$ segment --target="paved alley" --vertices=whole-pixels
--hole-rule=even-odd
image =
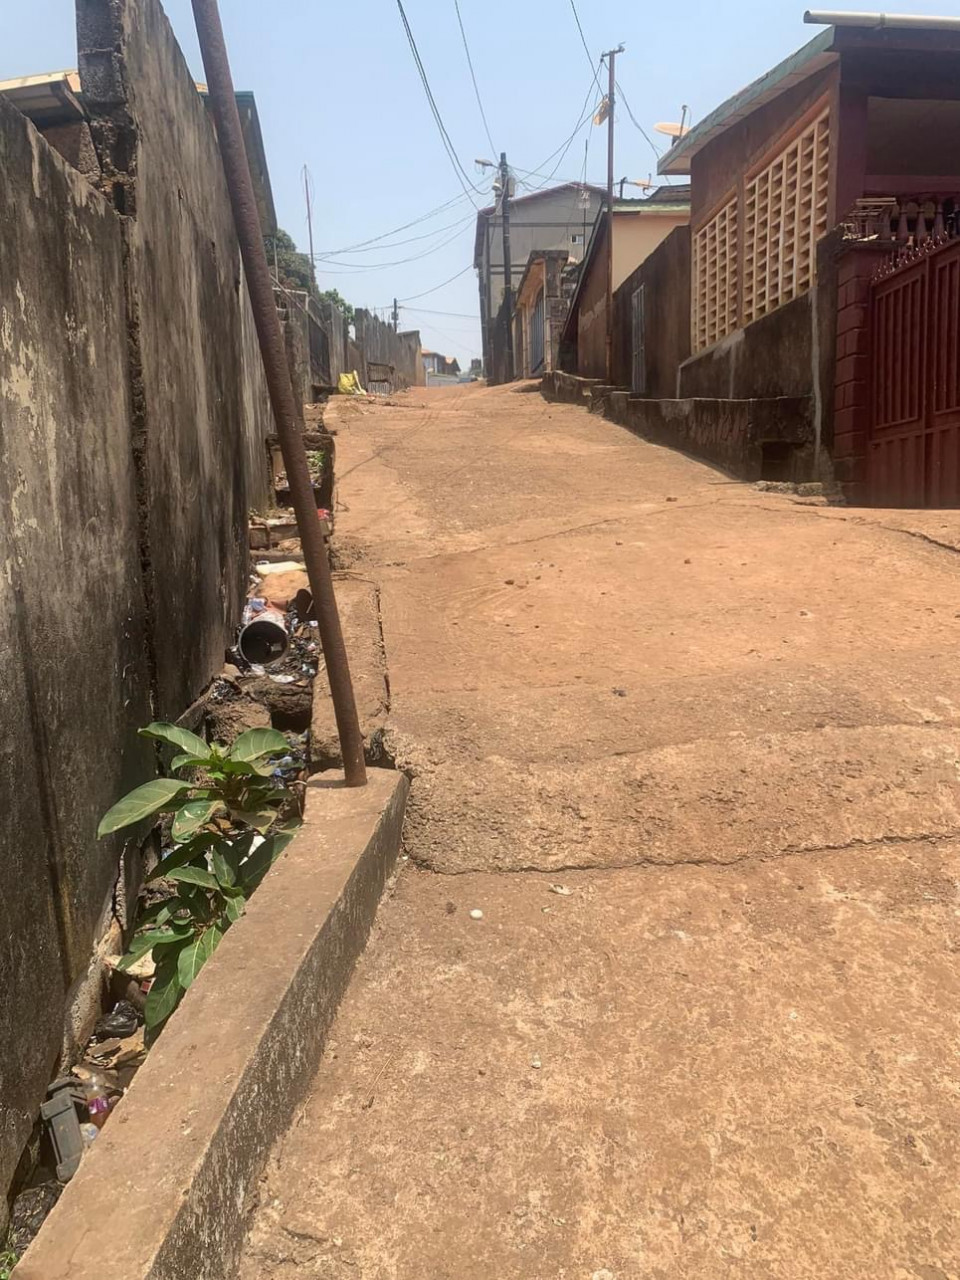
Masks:
[[[378,583],[390,682],[389,752],[414,776],[403,867],[383,903],[308,1099],[263,1177],[240,1274],[243,1280],[721,1280],[956,1280],[960,1273],[960,969],[960,663],[960,513],[851,510],[760,492],[679,454],[650,445],[580,408],[546,403],[531,384],[415,389],[389,402],[334,400],[327,415],[337,434],[339,557],[352,573]]]

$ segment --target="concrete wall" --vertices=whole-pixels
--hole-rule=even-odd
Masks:
[[[177,719],[220,668],[246,589],[246,512],[268,492],[264,436],[273,429],[213,128],[156,0],[78,0],[78,39],[83,87],[98,164],[91,165],[88,146],[52,148],[12,106],[0,101],[0,477],[0,812],[0,1153],[0,1182],[5,1192],[64,1042],[100,1012],[94,945],[116,914],[122,924],[141,869],[136,841],[96,841],[97,821],[118,796],[153,774],[156,758],[135,730],[156,716]]]
[[[622,425],[651,442],[671,447],[713,464],[744,480],[785,479],[800,482],[811,480],[814,448],[814,430],[809,397],[785,397],[743,400],[715,399],[648,399],[630,396],[626,391],[612,390],[597,379],[583,379],[560,371],[544,375],[541,386],[542,393],[547,400],[581,405]],[[786,459],[776,458],[777,476],[771,475],[771,460],[765,446],[786,446]]]
[[[817,479],[829,479],[833,426],[837,309],[837,259],[844,249],[839,231],[822,238],[817,250],[817,282],[813,289],[685,361],[680,367],[679,394],[683,397],[728,397],[738,399],[811,396],[817,458]]]
[[[369,364],[374,363],[393,367],[393,391],[424,384],[426,380],[421,348],[419,331],[396,332],[392,326],[366,310],[358,309],[355,313],[354,327],[356,344],[360,352],[361,365],[360,372],[362,382],[366,387],[370,379]]]
[[[689,357],[691,344],[690,310],[691,302],[691,243],[689,226],[678,226],[621,285],[614,297],[615,315],[613,381],[619,387],[632,387],[633,351],[637,338],[633,331],[633,294],[642,286],[644,290],[644,335],[646,382],[645,394],[650,397],[671,398],[677,394],[680,365]]]
[[[576,331],[577,337],[576,372],[580,377],[603,378],[606,373],[606,295],[605,232],[600,232],[604,243],[599,243],[588,264],[584,268],[588,275],[582,284],[577,301]]]
[[[616,291],[623,282],[675,229],[689,225],[689,212],[656,214],[654,205],[649,210],[639,214],[614,214],[613,286]]]
[[[98,820],[119,795],[150,775],[151,754],[134,731],[151,716],[133,457],[121,224],[109,204],[47,144],[15,109],[0,100],[0,450],[0,689],[0,992],[0,1189],[5,1191],[57,1059],[64,1032],[64,1009],[71,987],[87,968],[92,942],[108,913],[121,845],[94,839]]]
[[[245,462],[269,428],[267,421],[246,418],[244,404],[261,400],[257,390],[244,397],[243,377],[263,378],[261,366],[244,366],[239,253],[214,128],[158,0],[77,0],[80,79],[106,186],[126,220],[128,309],[136,329],[139,364],[134,408],[141,480],[151,491],[145,527],[148,600],[155,621],[157,710],[165,719],[180,713],[218,670],[245,594],[247,564],[245,529],[248,509],[262,499],[266,485],[248,479]]]

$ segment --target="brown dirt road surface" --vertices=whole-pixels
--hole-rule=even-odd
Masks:
[[[570,406],[549,405],[530,389],[469,387],[408,392],[391,403],[337,403],[340,549],[357,576],[377,583],[389,673],[388,749],[414,778],[403,868],[382,907],[303,1112],[278,1148],[260,1186],[240,1275],[245,1280],[950,1280],[960,1278],[960,789],[960,514],[853,511],[763,493]]]

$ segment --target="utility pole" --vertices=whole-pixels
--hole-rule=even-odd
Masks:
[[[217,136],[269,392],[313,599],[343,757],[346,786],[366,785],[363,743],[335,596],[328,554],[317,510],[303,437],[302,407],[296,402],[264,246],[262,228],[255,198],[217,0],[192,0],[197,33],[217,128]]]
[[[315,281],[316,275],[312,221],[312,215],[310,191],[310,176],[306,164],[303,167],[303,174],[306,204],[311,272]]]
[[[395,332],[398,332],[399,328],[399,310],[397,298],[394,298],[393,303],[393,327]]]
[[[505,151],[500,157],[501,205],[504,282],[504,301],[507,311],[506,362],[506,381],[512,381],[515,375],[513,331],[513,301],[510,229],[509,188],[510,175]]]
[[[613,303],[613,233],[614,173],[614,127],[615,105],[615,64],[617,55],[625,50],[622,42],[617,48],[606,52],[603,56],[607,61],[609,75],[607,101],[608,145],[607,189],[606,202],[607,224],[606,327],[606,379],[608,384],[612,383],[613,369],[613,346],[614,326]]]

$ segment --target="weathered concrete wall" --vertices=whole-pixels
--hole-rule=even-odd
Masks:
[[[94,945],[135,888],[141,862],[132,843],[121,868],[122,841],[97,842],[97,822],[117,797],[153,773],[156,758],[135,730],[157,715],[177,719],[222,665],[224,646],[237,621],[245,588],[247,509],[263,500],[269,482],[264,437],[273,427],[213,129],[156,0],[78,0],[78,40],[89,127],[45,141],[13,107],[0,101],[0,440],[0,689],[0,807],[5,819],[0,839],[0,1181],[5,1191],[64,1042],[83,1014],[99,1013]]]
[[[363,366],[361,378],[365,385],[370,381],[369,365],[373,363],[389,365],[394,368],[393,389],[398,390],[417,385],[425,385],[425,373],[422,360],[420,336],[418,331],[397,332],[388,324],[372,313],[361,309],[356,311],[354,328]]]
[[[614,296],[614,331],[613,380],[617,386],[630,388],[632,384],[633,354],[636,337],[633,331],[633,295],[641,286],[644,290],[644,336],[646,383],[644,395],[671,398],[677,394],[680,365],[689,357],[691,348],[690,314],[691,300],[691,239],[688,225],[675,229],[643,263],[623,283]]]
[[[95,839],[98,820],[119,795],[151,774],[151,754],[134,731],[150,718],[133,456],[130,445],[130,398],[121,221],[103,198],[53,150],[17,111],[0,100],[0,452],[0,689],[0,993],[0,1190],[5,1191],[58,1056],[69,989],[87,967],[92,942],[110,908],[121,845]]]
[[[758,399],[650,399],[632,396],[596,380],[584,379],[562,372],[544,375],[541,387],[545,399],[580,404],[611,419],[653,443],[662,444],[714,464],[743,479],[780,478],[801,482],[813,480],[814,448],[813,404],[810,397],[781,397]],[[769,452],[764,446],[785,446],[786,457],[776,462],[784,470],[774,478],[766,471],[770,464]]]
[[[157,712],[167,719],[180,713],[219,669],[246,590],[246,512],[264,488],[248,482],[246,460],[253,457],[272,424],[247,417],[247,407],[263,403],[257,387],[244,394],[244,377],[263,379],[261,367],[244,365],[240,259],[214,129],[158,0],[78,0],[78,41],[81,81],[106,185],[126,219],[128,308],[136,333],[138,367],[134,407],[141,484],[150,491],[145,532],[148,599],[154,617]]]

